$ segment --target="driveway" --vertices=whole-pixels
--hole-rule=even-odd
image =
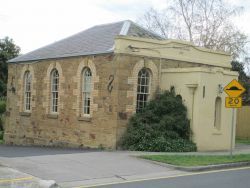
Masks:
[[[36,147],[6,146],[0,144],[0,164],[4,165],[17,170],[44,180],[54,180],[63,187],[73,187],[85,185],[90,185],[102,183],[117,182],[121,182],[125,180],[132,180],[150,178],[175,175],[185,173],[180,171],[175,170],[153,164],[144,160],[137,159],[136,157],[130,156],[131,152],[113,152],[89,150],[71,149],[56,148]]]

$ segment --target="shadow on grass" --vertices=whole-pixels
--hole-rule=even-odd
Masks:
[[[250,138],[246,138],[244,139],[237,138],[236,141],[237,144],[241,144],[250,145]]]

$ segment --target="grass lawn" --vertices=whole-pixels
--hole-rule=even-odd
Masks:
[[[250,145],[250,138],[248,139],[238,139],[237,137],[236,142],[236,143],[243,144]]]
[[[230,158],[230,156],[222,155],[224,156],[209,156],[189,155],[148,155],[140,156],[140,158],[156,161],[174,165],[181,166],[202,166],[216,164],[220,164],[238,162],[250,162],[250,154],[241,154],[239,155],[234,155],[233,158]]]

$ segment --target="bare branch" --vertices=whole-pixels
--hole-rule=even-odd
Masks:
[[[225,0],[172,0],[172,4],[165,10],[160,12],[156,10],[152,9],[145,13],[141,23],[149,29],[159,33],[163,36],[169,38],[173,38],[191,41],[196,45],[218,50],[222,50],[232,54],[233,58],[237,58],[239,54],[244,53],[247,38],[245,34],[240,31],[231,21],[232,18],[240,14],[243,9],[242,7],[233,7],[225,3]]]

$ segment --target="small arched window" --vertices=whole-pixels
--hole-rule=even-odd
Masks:
[[[83,115],[90,115],[90,111],[91,105],[90,107],[91,101],[91,97],[92,75],[91,70],[89,68],[85,68],[82,73],[82,111]]]
[[[24,75],[24,111],[30,111],[31,109],[31,88],[32,76],[30,72],[31,71],[26,71]]]
[[[215,101],[215,112],[214,123],[214,127],[219,130],[220,130],[221,126],[221,109],[222,101],[220,97],[217,97]]]
[[[138,74],[137,91],[136,112],[140,112],[146,105],[149,98],[150,92],[150,74],[148,69],[144,68],[140,70]]]
[[[58,69],[53,69],[51,73],[51,112],[54,113],[58,113],[58,99],[59,83],[59,74],[57,70]]]

